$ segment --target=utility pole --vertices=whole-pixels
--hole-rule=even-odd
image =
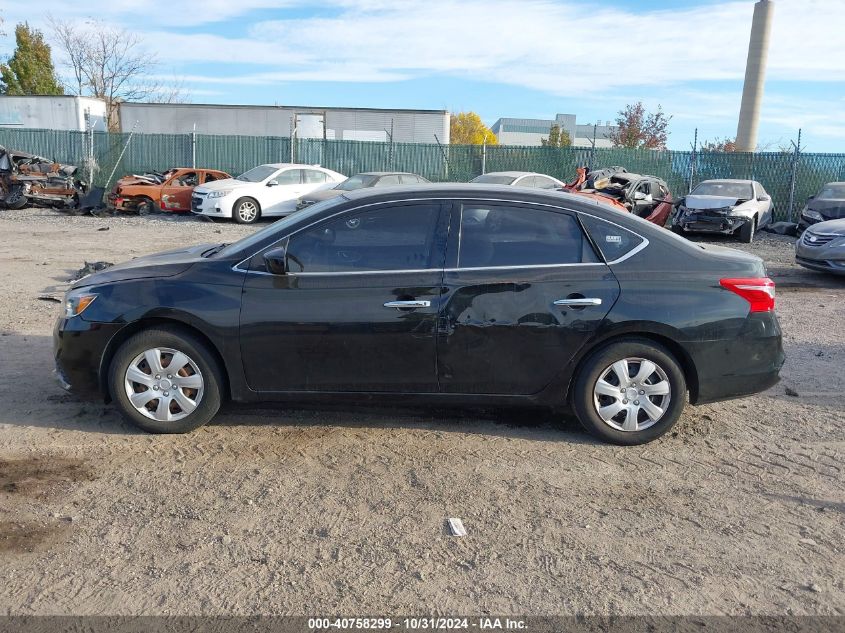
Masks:
[[[697,169],[697,144],[698,128],[695,128],[694,139],[692,146],[692,151],[690,163],[690,176],[688,188],[688,193],[691,193],[695,181]]]
[[[790,141],[794,148],[791,175],[789,199],[789,213],[788,218],[791,223],[793,220],[793,210],[795,189],[797,174],[797,167],[800,156],[801,136],[802,130],[799,128],[797,143]]]

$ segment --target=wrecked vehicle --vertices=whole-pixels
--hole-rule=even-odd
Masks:
[[[118,180],[108,198],[109,207],[116,211],[136,212],[142,214],[158,211],[187,212],[191,211],[191,197],[194,187],[215,181],[231,178],[226,172],[210,169],[182,168],[172,168],[164,172],[151,172],[140,175],[135,174],[124,177]]]
[[[80,198],[87,192],[87,186],[76,177],[78,166],[57,163],[44,157],[15,150],[10,150],[0,146],[0,200],[7,208],[18,209],[28,206],[45,206],[59,208],[74,208],[78,206]]]
[[[620,210],[630,212],[660,226],[664,226],[673,208],[672,197],[666,182],[654,176],[630,173],[623,167],[616,166],[587,172],[586,168],[577,168],[577,179],[561,188],[565,191],[589,197],[615,207]]]
[[[672,231],[682,235],[689,232],[718,233],[731,235],[737,234],[742,242],[751,243],[757,230],[772,223],[773,219],[773,206],[771,197],[758,181],[746,180],[715,179],[701,182],[691,193],[677,201],[678,209],[672,221]]]
[[[818,194],[809,197],[800,214],[798,230],[803,232],[811,225],[825,221],[845,218],[845,182],[833,182],[825,184]]]

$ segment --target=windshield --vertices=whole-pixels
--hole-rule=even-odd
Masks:
[[[349,191],[373,186],[376,180],[376,176],[363,174],[355,174],[334,188],[338,190]]]
[[[244,251],[244,256],[251,254],[251,250],[267,238],[283,234],[287,227],[302,220],[306,220],[334,206],[349,201],[342,195],[312,205],[303,210],[291,214],[237,241],[226,246],[214,254],[214,258],[225,258]]]
[[[841,200],[845,199],[845,183],[839,183],[835,184],[829,184],[825,185],[821,192],[816,197],[817,200]]]
[[[471,180],[470,183],[480,183],[490,184],[511,185],[518,177],[506,175],[487,174],[485,175],[481,175]]]
[[[751,183],[726,182],[718,181],[706,181],[699,184],[691,193],[691,195],[702,195],[719,196],[749,200],[754,197]]]
[[[255,183],[263,181],[276,172],[278,168],[267,165],[262,165],[251,169],[237,177],[236,179],[242,181]]]

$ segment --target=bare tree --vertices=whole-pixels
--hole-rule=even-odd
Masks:
[[[56,42],[64,53],[75,83],[69,90],[77,94],[96,97],[105,100],[109,129],[114,130],[119,128],[118,108],[121,101],[152,101],[164,103],[183,102],[188,100],[183,87],[180,83],[166,83],[152,78],[159,66],[158,59],[144,49],[141,37],[132,31],[116,28],[97,21],[90,21],[83,24],[49,18],[50,25]]]

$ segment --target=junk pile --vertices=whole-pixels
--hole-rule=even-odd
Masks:
[[[44,157],[15,150],[10,150],[0,146],[0,202],[7,208],[18,209],[28,206],[38,206],[65,209],[79,208],[83,200],[90,205],[90,196],[87,200],[88,186],[77,178],[78,167],[54,162]]]

